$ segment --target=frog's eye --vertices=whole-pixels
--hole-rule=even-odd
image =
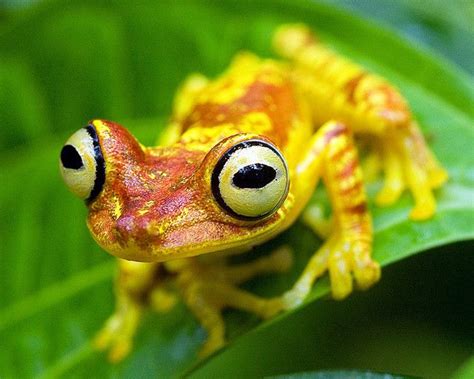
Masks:
[[[213,171],[211,182],[213,195],[221,207],[234,217],[245,220],[258,220],[271,215],[279,208],[287,196],[289,185],[288,171],[286,163],[280,152],[271,144],[262,140],[255,139],[238,143],[227,151],[223,155],[217,163]]]
[[[97,134],[93,125],[89,125],[79,130],[70,137],[62,148],[60,155],[60,169],[63,179],[70,190],[79,197],[87,201],[92,201],[101,191],[105,181],[105,165]]]

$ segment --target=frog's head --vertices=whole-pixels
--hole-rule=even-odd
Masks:
[[[287,196],[289,187],[288,170],[284,159],[276,147],[268,140],[263,137],[250,134],[238,134],[225,138],[209,149],[206,145],[178,143],[169,147],[145,148],[122,126],[103,120],[95,120],[72,135],[61,150],[60,169],[63,177],[70,190],[85,201],[89,209],[88,226],[94,238],[107,251],[120,258],[142,261],[159,261],[251,246],[270,238],[276,231],[292,204],[291,196]]]

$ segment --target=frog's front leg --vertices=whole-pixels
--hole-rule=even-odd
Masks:
[[[225,345],[225,324],[222,315],[223,308],[231,308],[243,310],[257,315],[263,318],[268,318],[282,309],[280,301],[263,299],[226,282],[216,281],[212,282],[210,277],[206,280],[198,279],[183,288],[183,298],[187,305],[193,313],[207,333],[207,338],[199,352],[199,356],[203,357],[207,356]]]
[[[123,359],[130,351],[132,347],[134,337],[146,304],[148,295],[153,288],[155,280],[155,276],[159,264],[133,262],[119,259],[119,273],[115,281],[116,308],[114,313],[109,318],[102,329],[95,338],[94,343],[95,347],[100,350],[109,350],[108,358],[113,362],[117,362]]]
[[[304,271],[292,289],[283,295],[283,300],[286,308],[291,308],[300,304],[308,294],[316,278],[329,271],[333,296],[338,299],[342,299],[352,291],[353,276],[357,285],[361,289],[367,288],[379,280],[380,276],[380,266],[371,258],[372,246],[372,228],[371,219],[367,206],[361,170],[359,166],[357,154],[350,131],[345,125],[337,122],[329,122],[317,131],[312,140],[308,151],[305,157],[297,167],[294,192],[303,198],[316,184],[318,178],[322,176],[332,201],[333,215],[333,229],[332,233],[324,245],[315,254],[310,260]]]
[[[207,339],[198,354],[203,358],[225,345],[225,325],[222,315],[223,309],[228,308],[238,309],[255,314],[263,318],[271,317],[283,309],[281,298],[271,299],[261,298],[237,287],[237,285],[261,274],[286,271],[292,264],[292,255],[287,247],[281,247],[271,254],[247,263],[232,265],[220,263],[214,265],[199,263],[195,260],[183,261],[183,265],[177,267],[177,284],[183,295],[183,300],[191,310],[207,333]]]

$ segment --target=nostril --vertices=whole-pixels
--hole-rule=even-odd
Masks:
[[[80,169],[85,166],[84,165],[81,157],[76,148],[71,145],[66,145],[62,148],[61,152],[60,157],[62,164],[65,168],[74,169]]]

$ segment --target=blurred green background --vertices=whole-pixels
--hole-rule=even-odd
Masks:
[[[435,378],[474,378],[474,303],[473,298],[474,178],[473,128],[474,111],[474,61],[473,2],[395,1],[220,1],[37,1],[5,1],[0,4],[0,163],[0,378],[35,377],[175,377],[186,373],[198,377],[255,377],[313,370],[342,369],[373,370]],[[319,283],[305,307],[263,324],[248,315],[230,311],[227,315],[231,345],[220,354],[196,365],[195,354],[205,334],[181,303],[168,315],[148,315],[137,337],[135,352],[125,361],[114,367],[90,348],[89,341],[113,309],[112,281],[114,260],[95,245],[85,226],[86,208],[66,190],[59,177],[57,157],[65,138],[92,118],[108,118],[126,125],[144,144],[151,144],[166,122],[175,89],[188,73],[198,71],[213,77],[223,70],[236,52],[246,48],[267,57],[272,55],[269,43],[273,29],[282,22],[306,21],[329,45],[395,82],[407,97],[432,146],[451,174],[451,182],[437,194],[440,204],[438,215],[428,222],[413,224],[405,219],[412,200],[407,195],[391,209],[373,209],[376,229],[375,256],[384,266],[383,281],[375,288],[339,304],[327,298],[327,279]],[[265,295],[277,294],[290,286],[310,255],[321,242],[300,223],[255,253],[264,254],[278,244],[289,243],[299,255],[291,273],[254,280],[247,288]],[[316,192],[313,201],[327,204],[323,192]],[[372,195],[381,183],[373,183],[368,188]]]

